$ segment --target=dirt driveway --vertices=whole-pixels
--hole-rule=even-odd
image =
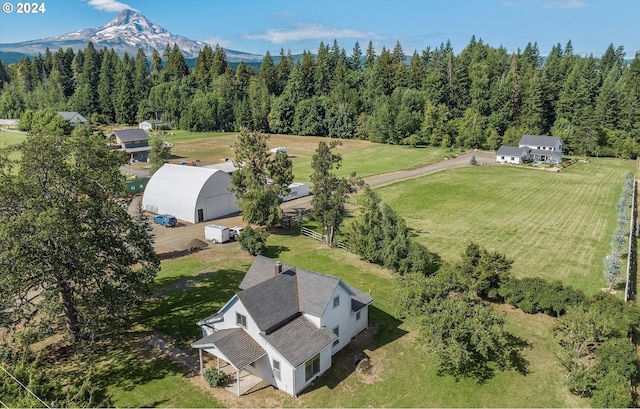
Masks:
[[[192,240],[197,239],[207,244],[209,248],[214,246],[219,247],[238,246],[236,242],[230,242],[222,244],[213,244],[204,240],[204,225],[209,224],[215,224],[229,227],[246,225],[239,214],[202,223],[196,224],[180,221],[176,227],[167,228],[153,223],[153,229],[155,237],[155,250],[163,258],[169,258],[184,255],[189,247]],[[453,158],[416,168],[363,178],[370,187],[378,187],[405,180],[419,177],[444,170],[468,166],[472,156],[475,155],[479,165],[495,165],[495,153],[478,151],[465,153]],[[281,204],[285,214],[294,214],[299,210],[306,210],[310,208],[311,196],[307,196]],[[137,196],[133,199],[130,209],[134,209],[143,197]]]

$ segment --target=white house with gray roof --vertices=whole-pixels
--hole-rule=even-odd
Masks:
[[[520,164],[528,160],[528,149],[524,147],[501,146],[496,153],[496,162],[507,163]]]
[[[333,355],[349,344],[352,338],[368,327],[368,306],[373,302],[373,298],[333,276],[320,274],[283,264],[262,256],[257,256],[240,285],[241,291],[235,295],[216,313],[196,323],[202,328],[203,338],[193,343],[193,347],[199,349],[202,369],[202,351],[207,352],[229,363],[236,371],[238,378],[240,371],[245,370],[293,396],[297,396],[307,386],[331,367]]]
[[[562,150],[562,141],[559,137],[534,135],[524,135],[519,142],[518,147],[505,146],[501,146],[496,153],[496,162],[507,163],[514,163],[518,164],[526,161],[559,164],[562,160],[563,153]]]

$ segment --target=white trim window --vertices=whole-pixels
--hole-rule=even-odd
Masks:
[[[340,341],[339,338],[339,326],[335,326],[337,327],[333,328],[333,332],[338,338],[334,341],[333,345],[334,347],[338,345]]]
[[[236,313],[236,325],[241,326],[245,328],[247,327],[246,315],[241,314],[237,312]]]
[[[334,309],[338,307],[340,304],[340,299],[339,295],[337,296],[335,296],[333,300],[333,307]]]
[[[307,382],[311,380],[314,376],[320,372],[320,354],[317,354],[317,355],[310,359],[305,363],[305,381]]]
[[[281,371],[280,362],[276,360],[273,360],[272,362],[272,366],[275,379],[280,380],[281,380]]]

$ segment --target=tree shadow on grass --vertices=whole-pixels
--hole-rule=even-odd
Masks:
[[[374,351],[404,336],[408,332],[398,327],[402,324],[402,321],[394,317],[372,305],[369,305],[369,322],[370,326],[352,339],[350,343],[346,346],[332,358],[332,364],[331,368],[307,387],[303,393],[306,393],[323,387],[327,387],[332,390],[354,372],[359,361],[363,358],[368,358],[365,350]],[[375,367],[376,362],[372,360],[371,364]]]
[[[79,385],[88,379],[92,401],[91,406],[98,407],[115,407],[108,390],[113,387],[128,391],[152,381],[165,378],[170,375],[182,375],[186,373],[180,366],[165,358],[156,355],[150,347],[134,340],[140,334],[131,332],[125,339],[120,339],[115,342],[96,342],[90,345],[77,346],[67,345],[56,348],[50,352],[49,358],[54,365],[58,367],[59,381],[66,383]]]
[[[156,297],[144,305],[140,310],[140,314],[137,318],[138,322],[169,335],[180,343],[189,343],[201,335],[201,329],[195,324],[200,320],[217,312],[237,291],[245,272],[233,269],[223,269],[176,280],[172,277],[160,281]]]
[[[264,256],[273,259],[277,259],[282,252],[286,252],[290,250],[290,248],[286,246],[276,245],[274,246],[267,246],[267,248],[263,255]]]

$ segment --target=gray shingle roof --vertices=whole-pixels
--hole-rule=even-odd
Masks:
[[[87,122],[87,119],[82,115],[77,112],[61,111],[60,111],[56,113],[59,115],[64,119],[68,121],[72,120],[75,116],[79,122]]]
[[[504,145],[500,147],[496,153],[498,155],[511,156],[515,156],[520,157],[523,153],[527,151],[527,147],[520,147],[504,146]]]
[[[292,272],[288,271],[273,277],[238,293],[238,297],[242,302],[250,316],[251,316],[261,332],[269,333],[276,327],[289,320],[299,313],[296,277]]]
[[[304,363],[332,343],[338,338],[332,331],[325,328],[318,328],[312,323],[302,316],[300,316],[272,333],[263,337],[293,366],[297,367]]]
[[[281,263],[283,273],[293,274],[297,275],[297,288],[299,300],[300,311],[316,316],[321,316],[330,301],[336,286],[343,285],[347,291],[351,293],[359,303],[352,304],[352,308],[355,312],[365,305],[369,304],[374,300],[369,295],[349,286],[343,281],[334,276],[330,275],[320,274]],[[247,289],[275,277],[275,271],[276,261],[263,256],[257,256],[252,265],[240,284],[240,289]]]
[[[139,141],[150,140],[149,135],[142,129],[127,129],[123,130],[114,130],[111,135],[116,135],[122,142],[126,142]]]
[[[551,136],[531,135],[523,135],[518,145],[537,146],[551,146],[551,147],[555,146],[557,142],[561,141],[560,138]]]
[[[236,369],[240,370],[265,355],[266,351],[259,346],[242,328],[235,328],[216,331],[209,335],[193,343],[191,347],[200,348],[215,347],[225,356]]]

